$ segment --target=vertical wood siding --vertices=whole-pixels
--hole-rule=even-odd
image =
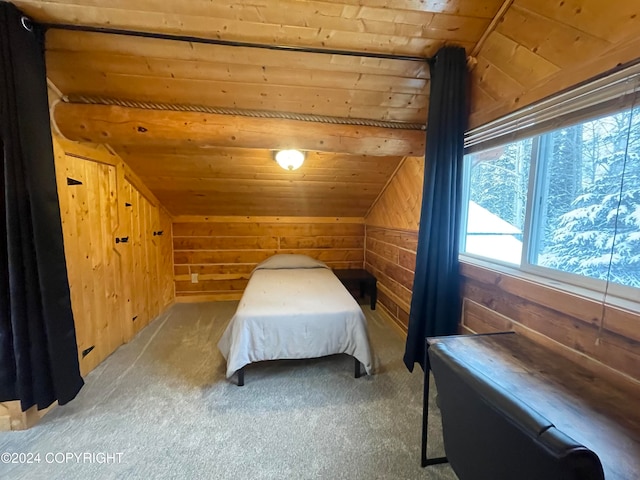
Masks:
[[[172,302],[173,294],[171,243],[171,223],[168,215],[159,205],[157,201],[126,169],[122,160],[105,149],[54,139],[54,152],[66,258],[81,372],[84,376],[122,344],[128,341]],[[80,184],[68,185],[67,178],[78,180]]]

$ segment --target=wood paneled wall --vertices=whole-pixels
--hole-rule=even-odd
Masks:
[[[416,260],[417,232],[404,231],[366,225],[366,236],[365,268],[376,277],[378,289],[378,304],[403,331],[407,332]]]
[[[478,126],[615,68],[638,59],[640,17],[637,2],[618,0],[606,3],[593,0],[577,0],[569,2],[541,2],[533,0],[515,0],[479,52],[478,63],[472,72],[472,111],[470,123],[472,127]],[[634,327],[640,319],[640,314],[607,307],[607,314],[600,338],[598,323],[602,310],[602,304],[563,291],[499,273],[483,267],[462,264],[464,305],[463,328],[479,332],[513,329],[577,361],[585,362],[603,374],[640,380],[640,330]]]
[[[171,219],[160,206],[157,200],[120,158],[104,147],[71,142],[54,135],[53,147],[65,253],[81,375],[85,376],[122,344],[128,341],[173,301],[174,295],[171,232]],[[35,406],[25,412],[21,412],[20,401],[0,402],[0,430],[23,430],[31,427],[55,405],[39,412]]]
[[[177,301],[236,300],[240,298],[248,281],[251,272],[258,263],[277,253],[290,253],[305,254],[322,261],[335,269],[362,268],[364,259],[364,226],[362,218],[288,217],[187,217],[176,217],[173,226],[174,268]],[[197,283],[192,282],[193,274],[197,275]]]
[[[171,241],[171,220],[154,197],[128,169],[121,159],[104,148],[70,142],[59,138],[54,138],[54,151],[66,257],[81,371],[84,376],[123,343],[128,341],[173,301]]]
[[[424,158],[407,157],[373,207],[366,218],[365,268],[377,277],[378,283],[378,297],[380,306],[402,330],[407,331],[415,267],[415,258],[422,197]]]
[[[640,381],[640,331],[637,327],[640,321],[640,313],[607,306],[602,332],[599,336],[599,321],[603,306],[598,302],[550,287],[493,271],[485,267],[461,263],[463,306],[462,333],[496,331],[513,329],[573,360],[590,366],[592,370],[615,381]],[[419,163],[405,161],[365,220],[366,224],[366,268],[378,277],[380,308],[406,331],[411,295],[410,275],[415,265],[414,257],[420,213],[423,168]]]
[[[407,157],[391,179],[366,216],[366,224],[380,227],[413,231],[418,231],[420,217],[424,170],[424,157]]]
[[[477,57],[477,64],[472,73],[472,83],[471,127],[478,126],[628,62],[636,60],[640,49],[640,13],[637,2],[626,0],[614,0],[607,2],[596,0],[579,0],[552,2],[533,0],[515,0],[495,29],[487,38]]]
[[[461,268],[462,279],[463,309],[462,328],[465,333],[473,332],[478,333],[513,330],[524,335],[614,381],[623,382],[632,379],[640,385],[640,331],[637,327],[640,321],[640,313],[628,311],[609,305],[603,307],[601,302],[570,294],[553,288],[478,266],[462,263]],[[604,312],[604,321],[600,329],[600,320]]]

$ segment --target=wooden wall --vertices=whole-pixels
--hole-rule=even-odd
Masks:
[[[364,226],[362,218],[340,217],[336,218],[314,217],[197,217],[176,217],[173,226],[174,270],[176,297],[179,301],[235,300],[241,297],[251,272],[258,263],[277,253],[295,253],[308,255],[324,262],[334,269],[363,268],[364,255]],[[197,283],[192,283],[192,274],[197,274]]]
[[[420,158],[408,157],[399,169],[373,207],[366,218],[365,268],[377,277],[379,306],[402,330],[407,331],[415,266],[415,258],[422,197],[422,184],[424,168],[424,160]]]
[[[371,208],[366,217],[366,224],[380,227],[403,230],[417,231],[419,227],[422,195],[424,168],[424,157],[407,157],[399,167],[393,177],[387,184],[385,189]]]
[[[479,333],[514,330],[577,362],[615,381],[633,380],[640,384],[640,331],[637,327],[640,321],[640,313],[629,311],[609,305],[603,309],[602,302],[563,292],[553,287],[543,285],[463,262],[461,266],[463,303],[462,329],[464,333]],[[600,320],[604,311],[604,323],[600,330]]]
[[[471,126],[475,127],[494,119],[628,62],[636,60],[640,49],[640,11],[636,1],[626,0],[614,0],[607,2],[599,0],[546,1],[532,0],[515,0],[495,29],[487,38],[477,56],[477,65],[472,72],[472,87]]]
[[[104,147],[71,142],[54,135],[53,146],[65,252],[81,374],[85,376],[121,345],[129,340],[172,302],[174,297],[171,233],[171,219],[155,198],[119,157]],[[0,430],[22,430],[32,426],[54,406],[38,411],[35,406],[25,412],[21,412],[20,401],[0,402]],[[126,237],[127,242],[115,241]]]
[[[463,309],[461,328],[462,333],[515,330],[575,361],[583,363],[599,374],[605,375],[613,381],[640,381],[640,329],[636,328],[640,321],[640,312],[627,311],[610,305],[605,308],[606,315],[600,338],[597,342],[602,305],[598,302],[551,287],[496,272],[488,268],[461,262]],[[378,278],[380,307],[393,321],[406,331],[409,311],[421,199],[423,163],[416,161],[405,161],[366,218],[366,235],[365,266]]]
[[[637,2],[621,0],[602,2],[595,0],[580,0],[561,2],[542,2],[534,0],[515,0],[481,48],[472,75],[471,127],[478,126],[539,100],[639,58],[640,44],[640,17]],[[597,302],[477,266],[462,265],[464,305],[463,329],[481,332],[512,328],[578,361],[586,363],[608,375],[640,379],[640,330],[634,327],[640,319],[640,312],[626,312],[609,306],[601,339],[596,343],[598,336],[597,320],[603,307]]]
[[[68,274],[75,322],[81,373],[86,375],[123,343],[129,340],[173,301],[171,244],[171,220],[154,197],[128,169],[121,159],[104,148],[85,145],[54,138],[54,151]]]

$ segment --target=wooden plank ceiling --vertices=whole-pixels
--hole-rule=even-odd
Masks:
[[[472,72],[472,89],[471,126],[478,126],[503,115],[621,65],[638,59],[640,48],[640,2],[636,0],[566,0],[562,1],[514,0],[495,28],[487,37],[477,57],[477,66]]]
[[[109,144],[135,171],[173,215],[364,216],[404,156],[422,154],[424,147],[424,130],[341,124],[346,118],[425,125],[429,99],[429,70],[427,62],[263,49],[101,33],[50,29],[45,40],[48,77],[70,103],[60,103],[54,112],[57,125],[67,138]],[[333,0],[313,1],[291,0],[266,1],[126,0],[20,0],[13,3],[38,22],[98,27],[275,45],[320,48],[429,58],[444,44],[456,44],[472,50],[502,5],[504,0]],[[285,172],[273,162],[273,149],[299,147],[308,151],[306,163],[296,172]],[[146,108],[82,104],[88,97],[147,103]],[[289,115],[287,119],[264,119],[239,115],[247,110]],[[299,121],[294,115],[317,115],[335,118],[336,124]],[[199,112],[176,112],[176,106],[198,106]],[[232,114],[220,114],[219,109],[234,109]]]

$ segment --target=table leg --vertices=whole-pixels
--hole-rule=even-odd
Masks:
[[[377,282],[375,279],[370,286],[371,306],[371,310],[375,310],[376,306],[377,298]]]
[[[424,467],[437,464],[448,463],[447,456],[428,459],[427,455],[428,431],[429,396],[430,390],[429,382],[430,378],[430,367],[428,355],[428,344],[425,338],[424,374],[423,397],[423,418],[422,425],[421,466]]]

